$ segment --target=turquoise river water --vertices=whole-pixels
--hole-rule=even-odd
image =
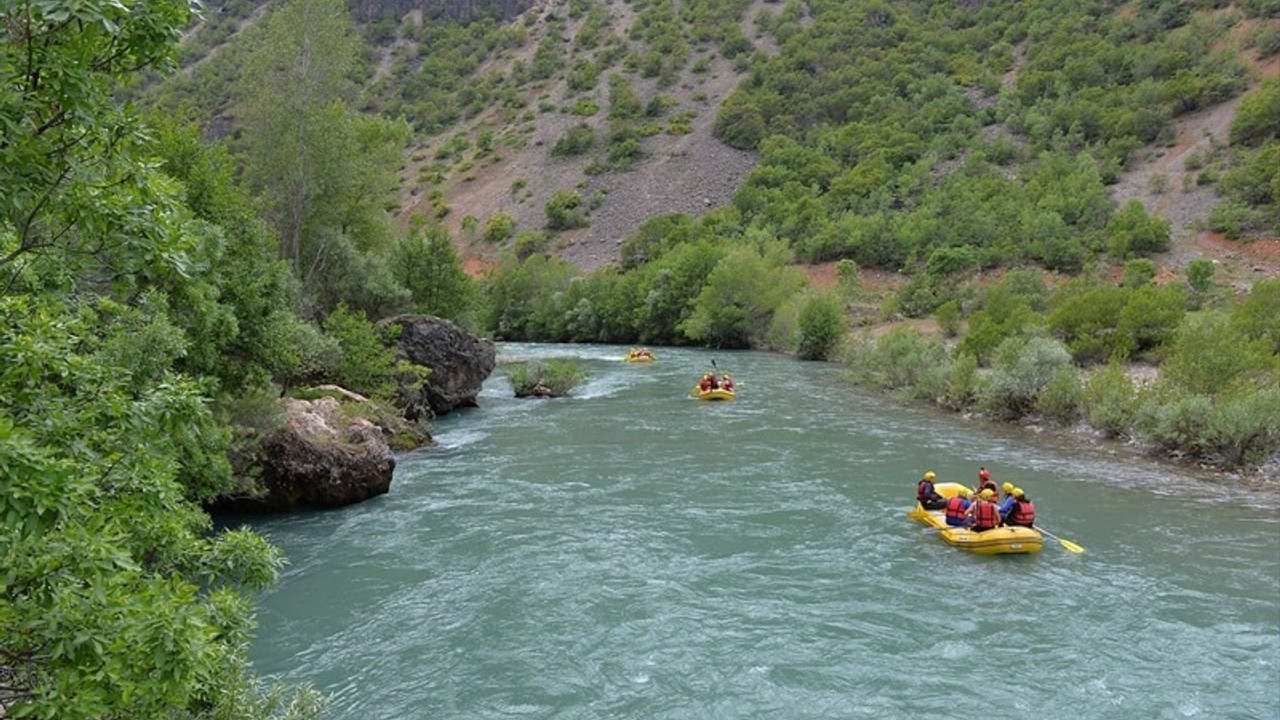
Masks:
[[[1280,506],[1274,493],[1214,480],[1131,455],[902,405],[848,385],[839,367],[767,354],[657,348],[654,364],[623,363],[626,347],[499,344],[499,360],[572,357],[589,377],[568,399],[516,400],[501,368],[487,381],[475,407],[452,413],[434,423],[436,446],[400,455],[390,493],[348,508],[250,521],[288,554],[281,582],[262,597],[254,660],[261,673],[311,685],[333,696],[329,718],[467,720],[670,720],[855,718],[1274,719],[1280,716]],[[983,557],[956,550],[904,516],[923,471],[972,484],[980,464],[1027,490],[1044,528],[1087,549],[1074,555],[1049,537],[1040,555]],[[713,360],[741,384],[736,402],[699,402],[688,391]]]

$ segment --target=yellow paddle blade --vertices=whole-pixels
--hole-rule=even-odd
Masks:
[[[1037,525],[1036,529],[1052,538],[1056,540],[1066,549],[1076,554],[1084,553],[1084,548],[1081,546],[1070,541],[1064,539]]]

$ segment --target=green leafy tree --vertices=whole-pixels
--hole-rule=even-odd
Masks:
[[[247,656],[252,620],[251,594],[273,581],[282,556],[252,531],[216,531],[199,504],[234,487],[227,458],[227,430],[216,423],[204,393],[213,379],[188,376],[227,356],[263,368],[266,359],[211,341],[218,333],[263,317],[228,294],[237,279],[260,278],[218,246],[228,235],[214,223],[233,216],[219,195],[235,192],[216,176],[177,169],[176,154],[165,149],[167,168],[157,167],[146,126],[111,94],[140,69],[169,69],[179,32],[192,20],[188,2],[137,3],[53,1],[5,4],[0,10],[0,120],[6,129],[0,147],[0,568],[0,654],[5,668],[4,713],[7,717],[192,717],[267,718],[275,709],[270,690],[254,676]],[[323,703],[306,691],[287,706],[296,717],[313,717]],[[166,173],[185,179],[189,208],[177,184]],[[255,373],[223,374],[228,385]],[[237,269],[220,276],[224,263]]]
[[[474,313],[479,291],[474,280],[463,270],[461,261],[447,230],[437,224],[428,228],[425,234],[412,232],[398,243],[393,254],[392,266],[395,270],[399,284],[408,289],[412,297],[414,310],[419,313],[447,318],[465,326],[474,325]]]
[[[406,293],[389,282],[390,276],[378,258],[364,256],[373,249],[386,251],[390,244],[389,221],[381,206],[394,188],[408,126],[353,111],[348,104],[355,95],[351,75],[362,48],[340,0],[293,0],[270,13],[257,34],[236,90],[251,184],[268,199],[269,216],[279,235],[281,256],[289,262],[318,313],[323,314],[342,301],[376,314],[403,303]]]
[[[395,392],[395,377],[400,369],[394,352],[387,341],[386,331],[375,326],[362,315],[341,304],[324,319],[323,330],[337,341],[340,352],[335,365],[326,378],[341,386],[374,399],[391,400]]]
[[[846,331],[846,322],[843,310],[843,303],[838,295],[832,292],[813,293],[803,301],[797,319],[797,331],[796,352],[800,358],[810,360],[828,360],[844,336]]]
[[[689,340],[681,328],[694,312],[697,301],[708,278],[727,251],[708,240],[700,240],[682,244],[667,252],[644,270],[643,300],[638,312],[637,325],[640,330],[640,340],[645,343],[671,345],[687,344]]]
[[[1239,326],[1233,327],[1230,317],[1222,313],[1212,312],[1191,317],[1179,327],[1169,349],[1168,356],[1161,365],[1162,377],[1181,386],[1192,393],[1213,396],[1231,389],[1259,375],[1266,376],[1276,372],[1280,363],[1270,339],[1249,337]]]
[[[731,348],[748,348],[762,342],[773,313],[787,297],[799,290],[806,280],[798,270],[785,266],[790,256],[779,242],[759,250],[751,246],[731,249],[711,272],[696,301],[693,312],[679,327],[690,339],[707,343],[710,347]]]
[[[1191,261],[1188,265],[1186,272],[1187,283],[1191,290],[1198,306],[1200,300],[1214,287],[1213,278],[1216,273],[1216,267],[1212,261],[1202,258]]]

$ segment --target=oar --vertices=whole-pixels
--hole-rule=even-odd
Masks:
[[[1084,552],[1084,548],[1079,545],[1053,534],[1040,526],[1035,526],[1035,529],[1057,540],[1065,548],[1071,552],[1079,554]]]

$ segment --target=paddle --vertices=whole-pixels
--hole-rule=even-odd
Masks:
[[[1079,545],[1053,534],[1040,526],[1035,526],[1035,529],[1057,540],[1066,549],[1074,553],[1079,554],[1084,552],[1084,548]]]

